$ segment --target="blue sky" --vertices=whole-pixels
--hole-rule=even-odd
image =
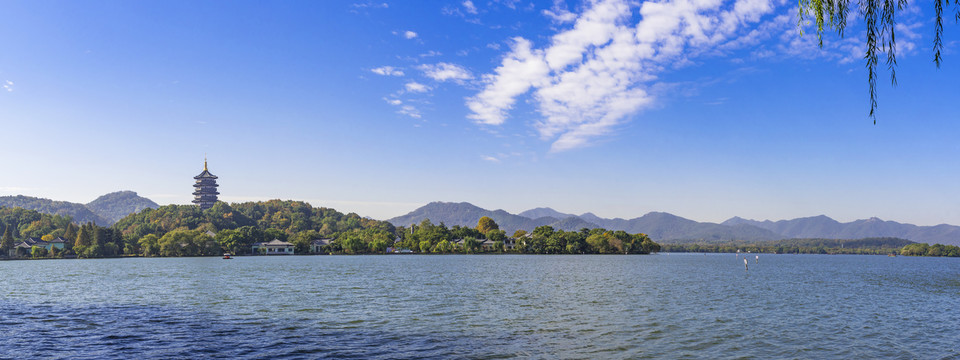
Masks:
[[[953,101],[960,93],[958,26],[946,24],[945,64],[938,71],[932,63],[933,13],[930,1],[911,2],[898,19],[898,87],[889,86],[889,73],[881,68],[877,125],[867,115],[869,108],[861,26],[854,20],[843,39],[830,35],[820,50],[810,29],[799,36],[794,2],[777,0],[553,1],[476,0],[472,1],[236,1],[0,1],[0,134],[0,195],[22,194],[85,203],[105,193],[129,188],[162,204],[189,204],[192,181],[207,154],[225,201],[294,199],[381,219],[400,215],[431,201],[467,201],[486,208],[517,212],[544,205],[569,213],[595,212],[598,216],[630,218],[660,210],[700,221],[719,222],[733,216],[772,220],[824,214],[843,221],[873,217],[925,225],[960,222],[958,115]]]

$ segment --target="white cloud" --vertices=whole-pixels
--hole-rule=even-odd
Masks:
[[[407,39],[412,39],[417,37],[418,35],[416,32],[407,30],[403,34],[403,36]]]
[[[478,12],[477,8],[475,6],[472,1],[468,0],[464,0],[462,4],[467,13],[473,14],[477,14]]]
[[[411,105],[403,105],[397,112],[400,114],[406,115],[412,117],[410,118],[420,119],[422,116],[418,109]]]
[[[468,117],[480,123],[488,125],[501,125],[506,119],[506,112],[512,108],[517,96],[527,92],[533,85],[540,85],[547,80],[550,71],[543,59],[542,51],[532,49],[532,44],[528,40],[518,37],[514,41],[511,50],[503,60],[501,65],[494,70],[494,74],[483,75],[485,86],[484,90],[472,98],[468,100],[467,105],[472,112]]]
[[[376,68],[370,70],[374,73],[385,76],[403,76],[404,72],[402,70],[389,66],[384,66]]]
[[[351,4],[355,8],[387,8],[390,6],[386,3],[380,3],[367,2],[363,3],[357,3]]]
[[[422,93],[430,90],[430,88],[425,85],[413,81],[405,84],[405,89],[410,92]]]
[[[518,37],[493,72],[482,76],[483,89],[466,101],[471,113],[469,118],[486,125],[499,125],[505,122],[518,97],[530,92],[532,100],[542,118],[534,124],[542,139],[553,140],[551,151],[562,151],[588,145],[590,140],[608,133],[631,116],[653,104],[655,97],[650,92],[659,74],[680,64],[690,64],[689,57],[712,51],[743,34],[746,25],[759,22],[762,16],[773,12],[775,0],[735,0],[731,6],[720,0],[671,0],[639,3],[636,18],[633,9],[638,6],[630,0],[595,0],[574,20],[563,14],[558,2],[547,16],[561,22],[573,20],[573,27],[553,35],[547,46],[537,49],[529,40]]]
[[[403,103],[402,101],[398,99],[394,99],[384,98],[384,99],[388,104],[396,106],[402,105]]]
[[[554,0],[553,6],[548,10],[546,9],[541,12],[555,22],[560,23],[567,23],[572,22],[577,19],[577,15],[567,10],[565,2],[561,0]]]
[[[13,92],[14,90],[13,85],[15,84],[11,81],[7,80],[5,80],[2,86],[2,88],[8,92]]]
[[[484,155],[480,157],[486,161],[495,163],[499,163],[501,161],[497,158],[492,156]]]
[[[462,67],[457,65],[444,62],[433,65],[422,65],[418,68],[423,71],[426,76],[437,81],[443,81],[452,80],[459,83],[465,80],[473,79],[473,75],[469,71]]]

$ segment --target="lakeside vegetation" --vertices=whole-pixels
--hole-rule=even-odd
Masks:
[[[905,239],[885,237],[849,240],[833,239],[791,239],[774,241],[754,242],[749,243],[745,242],[713,243],[708,244],[696,243],[662,244],[662,251],[667,252],[729,253],[733,253],[738,251],[758,253],[799,254],[842,254],[875,255],[931,256],[954,257],[960,257],[960,247],[949,245],[917,243]]]
[[[363,218],[354,213],[344,214],[329,208],[315,208],[304,202],[272,200],[271,201],[230,204],[219,202],[206,211],[192,205],[169,205],[143,211],[124,217],[111,226],[103,227],[90,222],[78,226],[67,216],[45,214],[21,208],[0,207],[0,226],[4,233],[0,245],[0,254],[5,257],[15,245],[29,238],[36,238],[48,241],[58,238],[65,240],[62,248],[33,246],[28,254],[20,253],[20,257],[47,258],[73,257],[88,258],[126,256],[213,256],[228,252],[235,254],[249,254],[253,244],[276,239],[292,243],[297,254],[367,254],[384,253],[391,249],[401,249],[415,253],[460,253],[505,252],[543,254],[566,254],[609,253],[642,254],[659,251],[660,247],[645,235],[599,229],[572,231],[555,230],[549,226],[540,226],[529,234],[521,230],[509,237],[488,217],[479,218],[477,227],[446,227],[443,223],[436,225],[427,220],[410,227],[395,227],[388,222]],[[325,240],[322,247],[310,246],[320,239]]]
[[[416,225],[395,227],[388,222],[363,218],[354,213],[344,214],[329,208],[315,208],[304,202],[273,200],[232,204],[219,202],[205,212],[192,205],[168,205],[131,214],[108,228],[89,222],[78,225],[68,216],[46,214],[17,207],[0,207],[0,256],[5,257],[14,246],[28,238],[47,240],[65,239],[62,249],[35,246],[20,253],[20,257],[45,258],[77,257],[84,258],[127,256],[215,256],[223,253],[250,254],[254,243],[276,239],[292,243],[297,254],[375,254],[395,250],[416,253],[508,253],[531,254],[646,254],[656,252],[725,252],[748,251],[761,253],[824,254],[894,254],[910,256],[960,256],[960,247],[940,244],[929,245],[896,238],[869,238],[854,240],[819,239],[796,239],[756,242],[700,243],[679,243],[657,244],[646,235],[601,229],[559,230],[549,226],[539,226],[529,233],[521,229],[508,236],[489,216],[480,218],[476,227],[435,225],[428,218]],[[310,246],[318,239],[325,239],[323,246]]]

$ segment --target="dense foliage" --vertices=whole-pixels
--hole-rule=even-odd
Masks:
[[[900,251],[900,255],[911,256],[921,256],[944,257],[960,257],[960,247],[951,245],[945,245],[939,244],[929,245],[925,243],[914,243],[903,247]]]
[[[313,252],[347,254],[383,253],[392,248],[421,253],[486,252],[506,252],[548,254],[642,254],[660,251],[660,246],[645,235],[599,229],[582,229],[578,231],[556,230],[549,226],[540,226],[530,233],[517,231],[511,239],[490,217],[480,217],[476,227],[434,225],[428,219],[410,228],[397,228],[386,222],[362,218],[356,214],[344,214],[328,208],[315,208],[304,202],[272,200],[273,201],[230,204],[219,202],[205,212],[193,205],[169,205],[129,215],[110,227],[102,227],[89,223],[78,226],[69,218],[16,208],[0,208],[0,221],[11,234],[0,241],[0,246],[30,237],[49,239],[60,236],[68,240],[66,250],[49,254],[42,249],[30,249],[33,257],[54,256],[98,257],[128,255],[157,256],[193,256],[216,255],[224,251],[235,253],[250,253],[252,244],[277,239],[293,243],[298,254]],[[318,249],[310,244],[318,239],[326,239],[325,245]]]
[[[43,248],[36,247],[32,248],[29,255],[33,257],[92,257],[115,256],[124,253],[125,245],[119,231],[110,228],[98,226],[90,222],[79,226],[72,222],[71,218],[58,215],[52,215],[16,207],[12,208],[0,207],[0,225],[4,230],[4,235],[0,242],[0,254],[5,256],[10,248],[17,243],[29,238],[40,238],[46,242],[60,236],[67,241],[63,250],[54,250],[49,252]]]
[[[389,239],[392,246],[394,226],[386,222],[363,218],[354,213],[344,214],[329,208],[315,208],[306,202],[273,200],[264,202],[251,202],[231,204],[218,202],[211,208],[204,211],[193,205],[168,205],[153,209],[147,209],[123,218],[114,225],[128,243],[136,243],[143,255],[179,256],[192,255],[204,255],[205,244],[212,240],[224,250],[236,253],[249,253],[252,244],[276,239],[292,242],[296,247],[297,253],[309,253],[310,241],[322,238],[336,238],[340,244],[350,238],[358,238],[365,243]],[[174,231],[176,240],[191,245],[176,251],[163,249],[164,238]],[[343,246],[333,246],[330,251],[341,251]],[[143,240],[149,235],[156,237]],[[208,231],[216,235],[210,237]],[[359,250],[358,246],[351,250]]]
[[[481,218],[476,228],[456,226],[448,228],[442,223],[436,226],[428,219],[408,229],[399,226],[398,231],[400,238],[395,246],[423,253],[478,252],[501,252],[508,251],[518,253],[541,254],[604,254],[608,253],[643,254],[660,251],[660,246],[644,234],[629,234],[623,231],[610,231],[603,229],[582,229],[578,231],[570,231],[556,230],[550,226],[539,226],[530,233],[517,231],[513,239],[508,239],[506,233],[498,228],[490,218]],[[484,239],[493,242],[491,246],[483,246]],[[504,245],[506,241],[511,241],[511,246]]]

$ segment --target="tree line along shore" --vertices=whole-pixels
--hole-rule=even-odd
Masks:
[[[68,217],[41,213],[16,207],[0,207],[0,226],[4,235],[0,239],[0,258],[91,258],[129,256],[215,256],[228,252],[234,254],[256,254],[255,245],[277,240],[290,246],[295,254],[381,254],[391,252],[416,253],[613,254],[647,254],[657,252],[734,252],[738,250],[768,253],[832,254],[892,254],[916,256],[960,256],[960,248],[948,245],[928,245],[895,238],[872,238],[856,240],[800,239],[745,243],[698,243],[694,242],[659,244],[646,235],[601,229],[557,230],[549,226],[540,226],[530,232],[519,230],[509,236],[489,217],[481,217],[475,227],[437,225],[426,219],[417,224],[396,227],[388,222],[364,218],[354,213],[344,214],[329,208],[315,208],[304,202],[273,200],[230,204],[219,202],[206,211],[192,205],[169,205],[128,215],[107,228],[92,223],[76,224]]]
[[[427,218],[418,224],[396,227],[388,222],[364,218],[354,213],[344,214],[329,208],[316,208],[304,202],[273,200],[264,202],[228,203],[218,202],[205,211],[194,205],[169,205],[128,215],[107,228],[93,223],[76,224],[68,217],[41,213],[16,207],[0,207],[0,226],[4,234],[0,242],[0,258],[91,258],[129,256],[214,256],[228,252],[234,254],[256,254],[255,247],[273,241],[289,244],[295,254],[380,254],[390,252],[417,253],[622,254],[646,254],[659,251],[661,247],[646,235],[596,229],[569,232],[542,226],[530,232],[518,231],[508,236],[492,219],[485,217],[479,219],[476,227],[452,226],[431,223]]]
[[[697,243],[676,243],[662,244],[662,252],[728,253],[743,252],[781,254],[823,254],[888,255],[942,257],[960,257],[960,247],[950,245],[918,243],[898,238],[883,237],[849,240],[827,239],[794,239],[746,243],[742,242],[716,243],[711,244]]]

